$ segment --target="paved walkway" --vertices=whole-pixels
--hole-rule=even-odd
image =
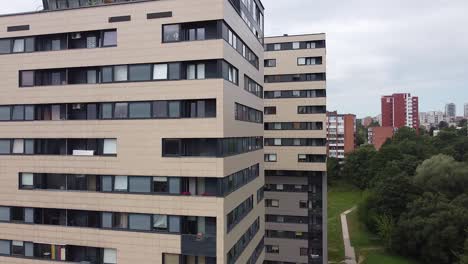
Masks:
[[[344,244],[345,254],[345,263],[348,264],[357,264],[355,251],[351,244],[348,226],[347,219],[347,215],[356,209],[356,207],[354,207],[344,212],[340,215],[341,217],[342,232]]]

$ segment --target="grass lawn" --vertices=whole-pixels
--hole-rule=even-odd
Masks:
[[[364,224],[358,221],[357,211],[350,213],[347,218],[350,232],[351,242],[352,246],[355,247],[357,257],[362,261],[363,260],[362,264],[418,264],[414,261],[400,256],[393,255],[388,253],[384,250],[383,246],[377,237],[368,231]]]
[[[353,186],[345,183],[336,183],[329,187],[328,198],[328,246],[329,262],[340,262],[344,260],[344,251],[341,226],[340,215],[343,211],[349,209],[355,205],[360,201],[362,194],[360,190]]]

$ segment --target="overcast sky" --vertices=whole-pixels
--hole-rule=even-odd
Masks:
[[[380,113],[380,95],[398,92],[409,92],[420,97],[420,111],[443,110],[445,103],[456,102],[458,115],[462,115],[463,104],[468,101],[468,0],[462,0],[319,0],[262,0],[266,10],[266,35],[273,35],[312,33],[323,32],[327,33],[327,49],[328,109],[354,113],[361,117],[368,115],[376,115]],[[41,6],[41,0],[18,0],[10,1],[2,0],[0,4],[0,13],[6,13],[36,10]]]

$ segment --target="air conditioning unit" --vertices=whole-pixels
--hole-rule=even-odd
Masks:
[[[81,33],[72,33],[71,35],[71,39],[81,39],[82,36]]]

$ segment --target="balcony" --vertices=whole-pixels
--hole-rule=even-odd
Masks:
[[[181,253],[184,255],[191,255],[212,257],[216,257],[216,236],[205,235],[201,234],[193,235],[185,234],[181,234]]]

